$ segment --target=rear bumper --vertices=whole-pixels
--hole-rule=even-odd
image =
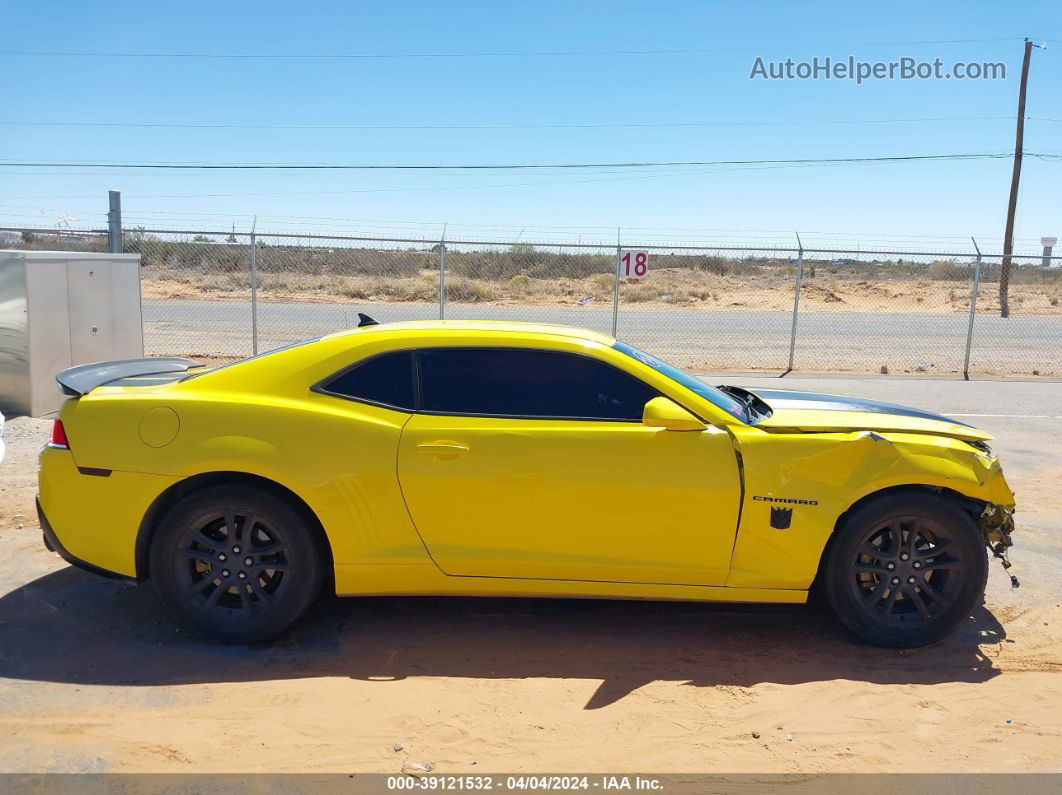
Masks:
[[[43,533],[43,540],[46,547],[51,551],[56,553],[64,560],[72,565],[94,574],[113,579],[131,582],[136,582],[135,578],[102,568],[78,558],[67,550],[56,535],[41,506],[39,499],[36,499],[36,507],[39,523]]]
[[[46,541],[67,561],[97,573],[111,573],[131,579],[138,578],[136,550],[143,520],[154,500],[174,482],[174,478],[150,474],[115,471],[106,476],[99,476],[97,471],[78,468],[70,450],[46,448],[40,454],[38,503]]]

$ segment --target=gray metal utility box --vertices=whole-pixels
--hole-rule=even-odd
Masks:
[[[55,381],[56,372],[74,365],[109,360],[143,357],[139,255],[41,251],[0,250],[0,410],[37,417],[56,412],[64,399]]]

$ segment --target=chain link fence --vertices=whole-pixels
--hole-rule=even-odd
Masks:
[[[247,236],[214,237],[200,233],[186,233],[163,236],[138,230],[127,231],[123,235],[123,251],[141,256],[141,291],[145,352],[151,355],[182,356],[226,360],[252,355],[254,346],[252,322],[251,281],[251,249]]]
[[[475,243],[451,243],[446,245],[444,316],[449,319],[474,319],[512,321],[527,321],[578,326],[611,334],[613,319],[613,274],[615,267],[615,247],[563,244],[535,245],[525,243],[484,245]]]
[[[973,269],[965,266],[966,257],[950,253],[918,254],[908,252],[807,252],[804,262],[798,336],[795,343],[794,368],[813,366],[818,369],[862,372],[962,374],[964,370],[970,291]]]
[[[362,241],[339,238],[304,238],[273,235],[255,235],[257,281],[256,306],[257,350],[265,350],[357,326],[359,312],[364,312],[381,321],[438,318],[439,253],[432,250],[432,244],[401,241]]]
[[[623,245],[620,268],[625,273],[628,267],[622,259],[630,251],[637,273],[638,251],[646,251],[646,277],[622,280],[619,287],[618,334],[635,345],[677,365],[692,370],[784,371],[787,367],[798,255],[785,250],[742,248],[643,247]]]
[[[1052,376],[1062,376],[1062,260],[1053,257],[1054,267],[1044,267],[1039,257],[1015,256],[1010,270],[1009,289],[1009,317],[1001,317],[999,284],[1002,270],[1002,257],[985,255],[978,275],[975,305],[976,317],[971,327],[972,337],[969,373],[992,375],[1026,374]]]
[[[862,249],[724,245],[716,246],[514,242],[165,230],[125,229],[123,250],[141,255],[145,349],[151,355],[180,355],[216,360],[233,359],[357,325],[359,311],[382,321],[430,319],[494,319],[553,323],[585,327],[618,336],[666,360],[695,371],[816,372],[1062,376],[1062,260],[1022,255],[1012,258],[1008,318],[1000,317],[1001,256],[970,251],[870,251]],[[104,252],[108,237],[100,231],[2,229],[0,247]],[[644,252],[645,278],[627,278],[620,257]]]

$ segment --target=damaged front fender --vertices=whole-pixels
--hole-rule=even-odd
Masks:
[[[1011,537],[1014,527],[1013,508],[999,505],[987,505],[981,514],[979,524],[984,534],[987,545],[995,557],[1000,560],[1003,567],[1010,579],[1012,588],[1018,588],[1020,583],[1017,577],[1009,571],[1012,565],[1009,559],[1008,550],[1013,544]]]
[[[990,504],[986,506],[980,517],[979,524],[985,535],[986,543],[993,548],[1001,544],[1004,550],[1012,546],[1011,534],[1014,528],[1013,507]]]
[[[960,439],[934,434],[854,431],[813,433],[765,431],[754,427],[733,428],[734,439],[742,460],[745,490],[740,522],[728,582],[728,586],[807,589],[815,577],[823,550],[840,517],[857,502],[876,493],[898,487],[925,487],[957,493],[988,507],[980,521],[990,547],[1002,543],[1005,550],[1013,524],[1014,498],[995,456]],[[792,508],[785,528],[780,530],[769,509],[783,502]]]

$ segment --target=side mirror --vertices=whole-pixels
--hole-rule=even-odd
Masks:
[[[704,431],[707,426],[687,410],[668,398],[661,396],[652,399],[645,404],[643,411],[642,424],[651,427],[660,427],[670,431]]]

